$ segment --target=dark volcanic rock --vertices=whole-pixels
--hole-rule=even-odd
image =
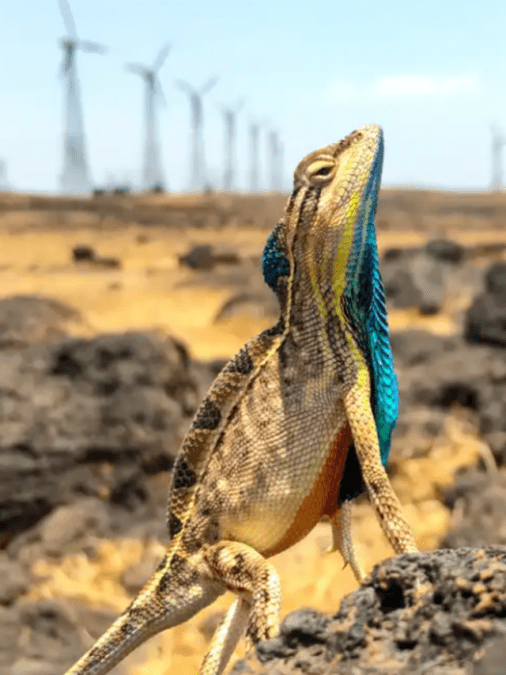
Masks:
[[[19,295],[0,299],[0,349],[30,345],[63,336],[67,333],[67,325],[69,321],[78,321],[80,317],[79,312],[57,300],[40,296]]]
[[[423,313],[433,313],[439,310],[443,302],[445,294],[445,274],[448,270],[447,262],[439,254],[440,247],[434,246],[430,247],[431,241],[424,249],[414,249],[387,251],[382,261],[381,270],[387,296],[393,306],[398,308],[417,306]]]
[[[105,491],[113,502],[128,504],[129,500],[143,498],[142,475],[169,469],[200,396],[188,356],[182,345],[173,339],[161,339],[151,334],[127,333],[104,335],[91,339],[67,338],[54,342],[17,349],[0,349],[0,371],[2,375],[0,395],[0,528],[4,536],[29,527],[57,505],[74,501],[76,495],[103,496]],[[96,469],[103,462],[114,468],[105,474]]]
[[[402,308],[407,307],[418,307],[422,313],[433,314],[440,310],[447,294],[449,278],[455,274],[455,268],[464,259],[465,249],[460,245],[447,239],[430,240],[425,247],[404,250],[398,249],[391,249],[386,251],[381,264],[381,270],[387,296],[394,307]]]
[[[255,318],[265,318],[270,317],[275,318],[279,317],[280,311],[279,303],[273,292],[266,286],[265,290],[255,293],[242,293],[235,295],[226,301],[217,313],[215,317],[215,322],[239,316],[249,316]]]
[[[6,608],[0,607],[0,675],[52,675],[65,672],[68,666],[82,654],[89,643],[89,635],[97,637],[106,630],[115,617],[111,612],[87,609],[76,603],[60,603],[48,600],[36,602],[24,601],[17,606]],[[19,636],[25,636],[22,641]]]
[[[353,675],[357,673],[369,675],[465,675],[473,661],[478,663],[494,640],[506,632],[506,548],[492,547],[485,549],[438,550],[433,553],[404,555],[384,562],[377,566],[361,588],[346,597],[335,617],[325,616],[311,610],[302,610],[288,615],[282,625],[279,637],[258,645],[257,655],[264,668],[251,659],[237,663],[232,673],[257,673],[273,675],[294,675],[302,672],[314,675]]]
[[[442,489],[442,494],[445,502],[453,511],[453,521],[451,529],[444,538],[443,545],[455,548],[462,546],[506,545],[506,471],[503,469],[498,472],[492,471],[485,472],[474,469],[467,469],[456,477],[454,485]]]
[[[457,264],[463,261],[466,252],[466,248],[454,241],[443,239],[435,239],[428,242],[425,247],[425,251],[434,258],[447,262]]]
[[[465,336],[471,342],[482,342],[501,345],[506,345],[506,262],[497,262],[490,267],[485,276],[485,282],[486,290],[475,298],[465,317]]]
[[[179,263],[185,265],[194,270],[210,270],[219,264],[236,264],[240,262],[239,258],[235,252],[227,250],[219,251],[209,244],[195,246],[185,254],[179,257]]]
[[[415,406],[424,406],[431,409],[447,409],[456,404],[476,411],[480,430],[499,464],[506,464],[506,349],[482,345],[472,345],[458,337],[439,337],[419,331],[406,331],[392,335],[392,342],[399,378],[401,405],[401,425],[404,414]]]
[[[92,247],[85,245],[77,245],[72,250],[72,257],[74,262],[89,261],[94,261],[96,256],[94,249]]]
[[[487,292],[497,295],[502,295],[506,294],[506,262],[501,261],[494,263],[490,266],[485,275],[485,284]]]

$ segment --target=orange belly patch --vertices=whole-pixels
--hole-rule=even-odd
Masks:
[[[295,544],[311,531],[324,515],[334,515],[338,510],[338,497],[341,480],[350,444],[352,439],[350,427],[347,423],[337,436],[329,452],[326,460],[311,491],[303,501],[293,519],[291,524],[279,542],[270,549],[261,551],[262,555],[268,557],[279,553]]]

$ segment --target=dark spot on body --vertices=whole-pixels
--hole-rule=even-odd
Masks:
[[[164,555],[164,556],[159,564],[156,569],[154,573],[159,572],[165,568],[167,560],[167,555]]]
[[[169,519],[169,532],[171,539],[180,532],[182,528],[182,523],[180,519],[175,515],[171,513]]]
[[[288,361],[287,354],[288,348],[287,344],[287,340],[284,340],[280,346],[278,352],[278,356],[280,365],[282,370],[286,369]]]
[[[185,566],[187,564],[185,558],[182,557],[174,553],[171,558],[169,566],[172,572],[177,573],[181,572],[181,571]]]
[[[152,616],[152,611],[146,606],[135,606],[129,608],[127,615],[127,621],[122,628],[122,631],[125,631],[125,634],[131,634],[136,628],[144,626],[148,623]]]
[[[225,372],[231,372],[238,373],[245,376],[251,373],[254,367],[253,362],[250,356],[246,347],[242,348],[238,354],[229,362],[225,368]]]
[[[172,576],[172,572],[166,572],[160,579],[158,583],[157,589],[157,593],[161,595],[166,595],[169,590],[171,586]]]
[[[95,665],[98,665],[103,658],[103,650],[99,647],[93,647],[88,654],[88,666],[91,671]]]
[[[129,618],[123,625],[120,630],[122,636],[126,636],[130,635],[134,632],[135,628],[135,624],[134,626],[132,622]]]
[[[221,412],[217,404],[208,398],[206,398],[197,411],[192,427],[194,429],[200,429],[213,430],[217,428],[221,419]]]
[[[188,463],[184,456],[180,456],[176,461],[174,465],[172,483],[174,490],[183,489],[187,489],[192,487],[195,485],[197,478],[195,472]]]
[[[260,600],[266,604],[270,601],[270,597],[269,592],[265,589],[261,589],[255,593],[255,598],[259,598]]]
[[[277,323],[271,327],[267,329],[261,334],[265,337],[275,337],[283,334],[284,330],[284,320],[281,316]]]

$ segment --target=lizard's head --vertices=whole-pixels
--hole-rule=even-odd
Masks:
[[[350,284],[361,265],[360,255],[368,238],[369,222],[373,223],[380,182],[383,153],[383,138],[381,128],[376,125],[368,125],[346,137],[341,141],[311,153],[300,162],[294,173],[294,189],[286,208],[284,218],[270,236],[264,251],[264,278],[271,287],[279,292],[278,281],[292,277],[293,285],[298,286],[298,280],[310,279],[314,294],[322,294],[331,281],[334,297],[341,296],[346,286]]]

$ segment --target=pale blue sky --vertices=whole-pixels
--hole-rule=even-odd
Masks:
[[[305,153],[335,140],[367,122],[377,122],[384,127],[386,148],[383,183],[470,189],[488,187],[490,179],[491,122],[506,130],[506,1],[471,3],[453,0],[335,2],[299,0],[99,0],[70,0],[79,37],[108,45],[108,55],[77,54],[90,166],[95,184],[103,183],[108,175],[140,177],[144,96],[141,79],[123,70],[124,61],[150,63],[167,40],[175,45],[159,75],[168,105],[160,110],[160,128],[164,166],[170,189],[183,189],[188,183],[189,108],[187,99],[173,84],[178,77],[198,85],[216,73],[221,80],[205,100],[205,136],[207,161],[212,181],[219,184],[222,177],[224,128],[219,106],[244,97],[246,104],[238,119],[239,149],[239,186],[246,186],[248,165],[247,127],[250,119],[266,120],[279,132],[285,147],[285,183],[288,188],[294,167]],[[0,0],[0,157],[7,161],[9,181],[20,189],[57,190],[62,161],[61,143],[63,84],[58,74],[63,54],[57,43],[65,32],[57,0]]]

